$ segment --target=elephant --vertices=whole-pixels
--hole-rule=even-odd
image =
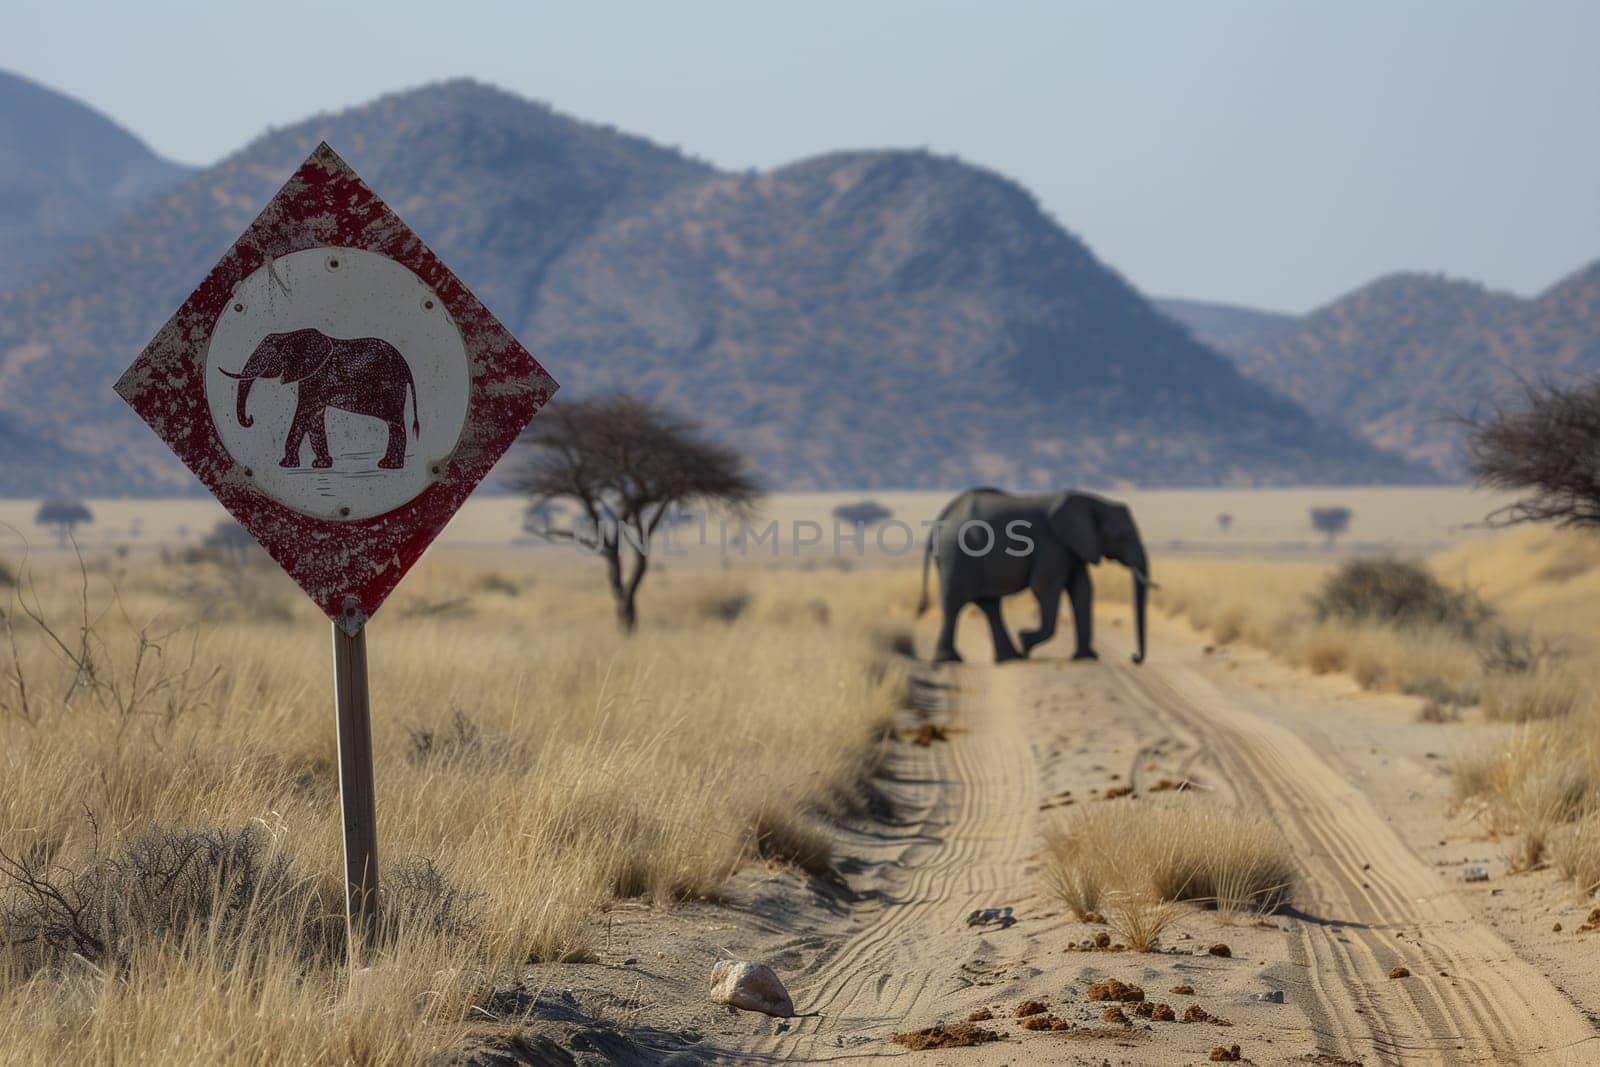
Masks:
[[[1092,587],[1088,566],[1107,558],[1124,564],[1133,574],[1133,601],[1137,646],[1132,658],[1135,665],[1145,661],[1146,590],[1152,586],[1147,554],[1128,506],[1075,490],[1043,495],[1012,495],[993,488],[976,488],[960,494],[942,510],[925,549],[919,617],[928,608],[928,563],[938,559],[943,615],[934,662],[960,662],[954,643],[955,624],[962,608],[973,601],[983,610],[991,628],[997,663],[1026,657],[1033,648],[1054,636],[1061,590],[1065,588],[1072,606],[1076,636],[1075,660],[1098,659],[1092,645]],[[1013,646],[1001,615],[1000,598],[1029,588],[1037,599],[1041,621],[1038,629],[1021,633],[1022,651]]]
[[[400,469],[404,466],[406,441],[404,419],[407,390],[411,395],[413,436],[421,437],[415,386],[410,368],[401,353],[387,341],[373,337],[337,340],[312,327],[268,335],[258,344],[240,372],[220,371],[237,382],[236,417],[241,427],[250,428],[255,421],[247,412],[247,402],[254,380],[279,378],[284,384],[299,383],[297,405],[285,443],[280,467],[299,468],[302,441],[309,435],[313,450],[313,468],[330,468],[333,462],[327,442],[325,414],[329,407],[381,419],[388,425],[387,451],[377,464],[382,469]]]

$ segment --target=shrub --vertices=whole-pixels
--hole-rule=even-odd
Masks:
[[[235,832],[218,829],[169,829],[157,827],[109,850],[103,847],[96,832],[94,848],[78,870],[40,856],[0,854],[0,883],[7,905],[0,913],[0,931],[10,944],[29,946],[32,968],[58,965],[78,956],[92,964],[126,967],[138,947],[203,932],[215,943],[239,943],[249,924],[286,916],[302,927],[301,947],[308,960],[328,961],[343,953],[343,901],[322,901],[313,882],[295,876],[284,853],[272,848],[269,836],[251,827]]]
[[[1473,593],[1453,590],[1441,583],[1422,563],[1393,559],[1358,559],[1345,562],[1325,580],[1312,602],[1318,621],[1374,622],[1401,625],[1432,625],[1451,630],[1467,638],[1473,637],[1489,618],[1492,611]]]

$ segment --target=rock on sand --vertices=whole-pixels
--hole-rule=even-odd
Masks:
[[[715,964],[710,974],[710,996],[713,1001],[737,1008],[785,1018],[794,1016],[794,1007],[790,995],[775,973],[767,965],[757,962],[724,960]]]

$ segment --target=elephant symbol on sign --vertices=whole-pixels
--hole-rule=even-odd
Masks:
[[[333,462],[328,445],[325,416],[329,407],[383,420],[388,426],[387,450],[377,465],[384,469],[400,469],[404,466],[406,441],[404,419],[407,391],[411,392],[413,435],[420,437],[415,385],[410,369],[401,353],[388,342],[373,336],[346,340],[330,337],[313,327],[267,335],[257,346],[240,372],[220,371],[237,382],[236,416],[241,427],[250,428],[254,422],[247,412],[247,400],[256,379],[278,379],[285,384],[298,383],[298,400],[279,465],[288,468],[299,467],[302,441],[309,436],[314,454],[313,468],[330,468]]]

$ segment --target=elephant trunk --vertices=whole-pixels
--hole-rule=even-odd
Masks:
[[[1148,586],[1141,573],[1136,571],[1133,576],[1133,599],[1137,649],[1131,659],[1136,664],[1143,664],[1146,652],[1146,600]]]
[[[1140,664],[1144,661],[1146,652],[1146,608],[1148,591],[1156,586],[1149,576],[1148,569],[1148,560],[1141,547],[1127,563],[1132,575],[1134,618],[1137,647],[1132,659],[1135,664]]]
[[[249,377],[242,377],[238,380],[236,413],[238,422],[242,428],[250,428],[253,424],[253,420],[246,411],[247,401],[254,379]]]

